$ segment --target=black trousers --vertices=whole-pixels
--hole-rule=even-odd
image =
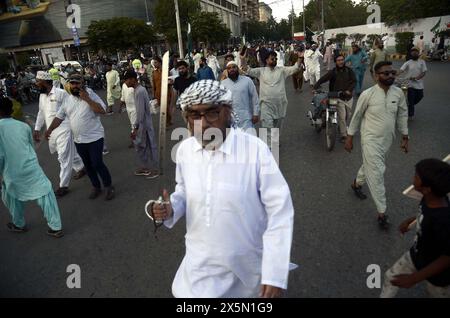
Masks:
[[[415,112],[415,105],[417,105],[422,99],[424,95],[423,93],[423,89],[420,89],[408,88],[408,116],[410,117],[414,116]]]
[[[93,186],[98,189],[101,189],[101,185],[98,175],[102,180],[104,187],[109,187],[112,183],[111,176],[108,169],[103,161],[103,149],[104,139],[102,138],[94,142],[88,143],[75,143],[76,148],[78,153],[82,159],[88,175],[90,179]]]

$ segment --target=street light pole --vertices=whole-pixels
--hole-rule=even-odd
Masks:
[[[177,28],[178,42],[180,57],[180,58],[184,58],[184,53],[182,37],[181,30],[180,20],[179,11],[178,0],[174,0],[175,7],[176,21]]]
[[[305,13],[304,0],[302,1],[303,13],[303,31],[305,42],[306,40],[306,33],[305,18]]]
[[[324,7],[323,0],[321,2],[322,6],[321,11],[321,19],[322,27],[322,31],[323,33],[325,29],[324,28]]]
[[[144,0],[146,15],[146,20],[147,18],[146,24],[149,25],[150,23],[148,11],[147,2],[148,1]]]

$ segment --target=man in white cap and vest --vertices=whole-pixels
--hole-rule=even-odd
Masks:
[[[239,120],[237,124],[239,128],[246,130],[250,128],[254,128],[254,125],[258,123],[259,119],[259,111],[260,113],[258,93],[253,82],[249,77],[239,74],[239,69],[237,63],[232,61],[227,64],[226,69],[228,73],[228,78],[224,79],[221,83],[223,86],[231,91],[233,96],[233,109],[237,115]]]
[[[72,175],[72,168],[77,172],[73,179],[78,179],[86,174],[83,163],[76,150],[70,126],[69,120],[65,119],[62,123],[53,133],[49,141],[49,149],[52,154],[57,152],[60,165],[60,180],[59,187],[55,192],[55,196],[60,197],[65,195],[70,191],[68,189]],[[42,71],[38,71],[36,78],[36,84],[39,88],[41,92],[39,99],[39,110],[33,134],[34,141],[40,142],[40,132],[44,124],[49,127],[68,95],[68,93],[64,90],[53,86],[51,75],[47,72]]]
[[[181,143],[176,152],[176,187],[171,197],[165,189],[162,196],[165,202],[153,204],[150,209],[155,222],[162,220],[167,228],[172,228],[179,219],[185,216],[187,229],[186,240],[186,253],[173,282],[172,289],[174,297],[235,297],[280,297],[283,290],[287,289],[294,211],[289,188],[266,144],[256,137],[234,128],[232,104],[232,93],[215,80],[201,80],[190,85],[180,97],[178,103],[193,135]]]

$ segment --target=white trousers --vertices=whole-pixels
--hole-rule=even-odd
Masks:
[[[385,272],[385,278],[381,293],[379,298],[391,298],[395,297],[399,290],[399,287],[393,286],[390,281],[397,275],[404,274],[410,274],[418,271],[417,270],[412,261],[409,250],[390,268]],[[450,298],[450,286],[442,287],[436,286],[426,281],[426,285],[427,291],[430,297],[437,298]]]
[[[362,186],[367,182],[372,198],[376,206],[378,213],[386,213],[386,201],[384,180],[385,164],[385,153],[377,147],[377,145],[370,142],[362,143],[362,151],[363,163],[358,172],[356,180],[357,184]]]
[[[70,130],[68,132],[59,135],[56,139],[56,149],[58,156],[58,160],[60,164],[60,187],[68,187],[72,176],[72,169],[78,172],[84,168],[84,165],[81,158],[77,153],[73,139]]]

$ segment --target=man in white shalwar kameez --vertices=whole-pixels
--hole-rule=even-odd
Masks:
[[[162,191],[165,203],[153,205],[151,210],[155,220],[164,220],[164,224],[171,229],[181,217],[186,216],[186,254],[177,272],[172,287],[174,297],[280,297],[283,289],[287,288],[294,211],[289,189],[267,145],[256,137],[232,127],[232,94],[217,81],[203,80],[191,85],[179,98],[179,104],[194,136],[183,141],[177,150],[176,163],[176,189],[169,199],[168,191]],[[211,128],[216,130],[214,142],[205,139]]]
[[[300,59],[293,66],[285,67],[276,66],[277,64],[277,53],[272,51],[269,54],[266,60],[266,67],[261,67],[247,70],[247,75],[258,78],[260,82],[260,86],[259,90],[260,96],[261,120],[261,127],[268,128],[267,139],[269,147],[271,147],[272,131],[273,128],[279,129],[278,130],[279,135],[281,130],[283,121],[286,115],[288,102],[286,94],[285,82],[287,77],[292,75],[299,71],[301,66]]]
[[[121,98],[121,94],[120,79],[119,73],[116,70],[112,69],[112,63],[107,63],[106,67],[107,73],[106,71],[107,91],[107,104],[108,106],[107,115],[109,115],[113,114],[113,107],[115,103],[115,101]]]
[[[84,165],[75,148],[69,121],[67,118],[53,133],[49,141],[49,149],[52,154],[57,152],[60,165],[60,180],[59,187],[55,192],[55,196],[62,197],[68,193],[68,189],[72,175],[72,168],[76,171],[75,179],[78,179],[85,175]],[[45,123],[46,127],[49,127],[55,117],[57,112],[68,95],[66,91],[62,89],[54,87],[52,83],[51,75],[47,72],[39,71],[36,77],[37,85],[41,90],[39,101],[39,108],[33,136],[36,141],[40,141],[40,131]]]
[[[361,199],[366,199],[365,195],[362,191],[362,184],[367,183],[378,212],[378,224],[385,229],[388,225],[386,211],[386,201],[384,181],[385,163],[385,157],[394,139],[396,126],[402,136],[401,147],[406,154],[408,150],[408,128],[407,124],[408,110],[403,91],[399,88],[394,86],[395,72],[392,68],[392,63],[384,61],[378,63],[375,67],[376,85],[366,90],[360,95],[348,132],[345,149],[350,152],[353,147],[353,135],[361,128],[361,142],[363,163],[352,185],[355,194]]]
[[[316,83],[320,78],[320,70],[321,66],[320,59],[324,57],[322,55],[320,52],[317,48],[317,44],[313,44],[310,50],[305,51],[304,58],[305,64],[310,82],[311,87],[315,85]]]

